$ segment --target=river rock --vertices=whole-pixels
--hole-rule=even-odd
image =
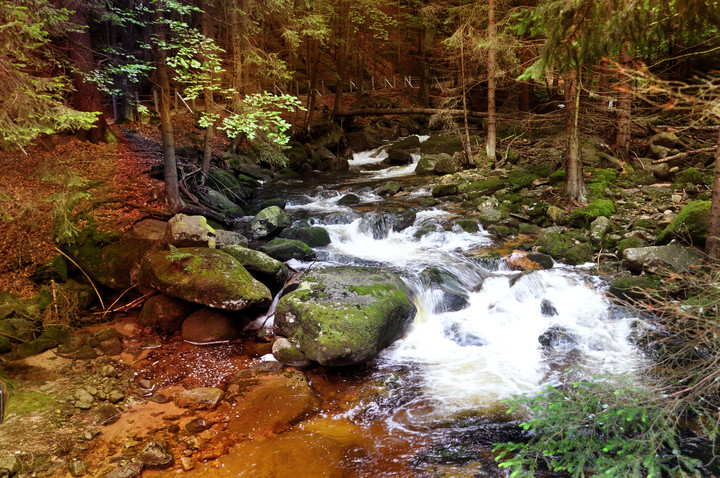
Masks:
[[[237,232],[218,229],[216,232],[216,248],[222,249],[224,247],[237,245],[247,247],[248,245],[248,239],[243,235]]]
[[[552,326],[538,338],[539,343],[544,347],[549,348],[554,348],[560,346],[571,346],[576,345],[580,342],[577,336],[567,331],[564,327],[558,326]]]
[[[191,304],[183,300],[178,299],[162,294],[157,294],[147,299],[144,304],[142,309],[137,318],[138,324],[145,327],[151,327],[160,329],[169,332],[179,331],[183,321],[190,313],[192,309]]]
[[[401,184],[396,181],[389,181],[383,185],[376,190],[377,194],[383,197],[387,197],[392,196],[398,193],[402,188]]]
[[[665,244],[669,242],[673,239],[689,242],[695,246],[704,247],[707,237],[710,215],[710,201],[692,201],[683,207],[676,218],[657,236],[657,244]]]
[[[103,478],[136,478],[140,476],[143,470],[144,465],[141,461],[137,461],[133,460],[105,474]]]
[[[590,238],[591,242],[594,246],[598,248],[603,247],[605,238],[610,231],[614,228],[610,219],[604,216],[598,216],[590,225]]]
[[[404,138],[392,144],[388,149],[390,153],[394,150],[417,150],[421,144],[419,139],[417,136],[413,135]]]
[[[207,200],[214,206],[230,216],[235,217],[243,217],[245,214],[242,208],[224,194],[212,188],[207,188],[206,194],[207,196]]]
[[[215,230],[209,226],[205,217],[197,215],[193,216],[182,214],[178,214],[168,221],[165,235],[165,239],[168,244],[177,247],[205,247],[214,248],[216,243],[215,234]]]
[[[444,153],[451,156],[455,153],[463,151],[463,142],[459,135],[435,135],[430,137],[420,145],[421,152],[425,154],[435,154]],[[473,139],[477,142],[478,138],[476,137],[470,139],[473,144]]]
[[[315,269],[306,275],[298,289],[282,297],[278,304],[275,322],[275,331],[277,335],[285,337],[309,359],[324,365],[337,366],[364,363],[374,358],[378,352],[389,345],[403,334],[417,310],[408,297],[408,289],[398,276],[388,271],[359,267],[345,266],[341,267]]]
[[[312,362],[296,347],[285,337],[279,337],[273,342],[272,353],[275,358],[280,363],[294,367],[301,368],[308,367]]]
[[[452,158],[449,154],[441,153],[439,154],[426,154],[422,155],[416,166],[415,171],[415,175],[431,175],[435,174],[435,167],[438,162],[442,159],[452,160]]]
[[[330,244],[331,240],[329,234],[325,228],[317,226],[308,226],[304,227],[285,228],[279,235],[280,238],[292,239],[301,241],[311,247],[322,247]]]
[[[677,145],[678,141],[678,137],[674,133],[668,132],[663,132],[653,135],[649,140],[649,144],[663,147],[668,148],[673,148]]]
[[[634,301],[647,299],[648,294],[652,295],[655,290],[659,288],[661,284],[659,278],[651,273],[646,275],[623,277],[616,279],[612,282],[607,292],[608,295],[622,301]]]
[[[356,195],[351,193],[345,195],[338,200],[337,204],[343,206],[350,206],[359,204],[361,202],[360,197]]]
[[[433,187],[432,192],[432,196],[436,198],[438,197],[442,197],[456,195],[458,192],[458,188],[456,184],[449,183],[447,184],[439,184]]]
[[[203,418],[201,417],[196,417],[185,424],[185,428],[188,433],[195,435],[200,433],[210,428],[213,425],[209,423]]]
[[[235,418],[228,423],[228,430],[242,435],[255,434],[261,435],[267,432],[277,433],[290,428],[294,423],[318,410],[320,403],[303,372],[285,370],[281,367],[266,367],[262,364],[241,371],[228,378],[227,397],[233,405]]]
[[[238,333],[238,324],[224,313],[220,311],[207,308],[201,308],[188,316],[182,323],[182,338],[186,341],[195,344],[201,344],[222,342],[231,340],[237,337]]]
[[[0,458],[0,471],[4,470],[8,472],[10,476],[17,474],[21,468],[21,464],[18,458],[15,456],[10,455],[5,457]]]
[[[224,397],[225,394],[223,390],[215,387],[198,387],[178,393],[174,398],[175,405],[181,408],[187,408],[195,410],[208,409],[214,409]]]
[[[139,454],[138,457],[143,463],[146,468],[167,468],[173,465],[175,460],[169,444],[164,441],[154,441],[147,444]]]
[[[416,219],[417,215],[413,209],[407,208],[401,209],[388,209],[384,211],[367,215],[364,216],[359,226],[359,231],[367,233],[371,233],[374,239],[378,240],[386,238],[391,231],[399,232],[413,225]]]
[[[428,267],[422,271],[420,278],[423,284],[433,291],[434,296],[438,296],[438,300],[434,301],[436,313],[458,311],[467,308],[469,304],[469,295],[467,290],[456,276],[448,271],[437,267]]]
[[[246,268],[253,276],[262,282],[271,286],[283,286],[288,276],[288,267],[283,263],[271,257],[266,253],[240,246],[227,246],[220,249],[230,255]]]
[[[253,196],[253,188],[257,187],[261,184],[256,180],[244,175],[240,175],[236,177],[229,171],[213,167],[211,167],[207,181],[209,186],[218,191],[234,202],[237,203],[243,203]]]
[[[391,149],[388,154],[387,163],[392,166],[401,165],[409,165],[412,161],[412,154],[408,151],[397,149]]]
[[[87,471],[87,466],[84,461],[75,459],[70,463],[68,467],[68,471],[72,477],[80,477],[85,475]]]
[[[284,262],[293,259],[304,261],[313,261],[316,257],[315,252],[305,243],[297,240],[289,239],[277,238],[270,241],[265,245],[257,249],[271,257]]]
[[[534,244],[534,248],[541,253],[550,255],[553,259],[564,262],[571,265],[577,265],[592,261],[594,255],[592,247],[588,243],[580,242],[570,234],[557,231],[551,228],[543,231]]]
[[[654,246],[638,248],[628,248],[623,251],[623,266],[636,273],[645,272],[654,273],[661,269],[668,269],[675,272],[685,272],[689,270],[691,266],[701,264],[702,260],[701,256],[693,249],[675,244],[663,246]]]
[[[256,239],[264,238],[275,234],[284,228],[289,227],[291,223],[290,219],[286,213],[280,208],[276,206],[271,206],[260,211],[251,221],[249,227],[251,235]]]
[[[554,205],[550,205],[547,209],[546,213],[548,217],[554,224],[558,225],[562,225],[566,223],[568,215],[566,211]]]
[[[170,251],[154,251],[146,254],[141,264],[139,279],[142,285],[158,290],[169,296],[219,309],[238,310],[255,305],[267,305],[272,299],[270,291],[265,285],[254,279],[238,261],[228,254],[219,250],[203,248],[180,248]]]

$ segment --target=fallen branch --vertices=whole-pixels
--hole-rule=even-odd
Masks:
[[[659,164],[669,162],[677,159],[679,160],[684,159],[691,155],[707,152],[712,152],[716,150],[717,146],[702,148],[697,150],[686,152],[679,153],[674,155],[652,161],[652,164]]]
[[[55,250],[66,258],[80,270],[88,280],[90,284],[94,290],[100,302],[103,309],[105,308],[102,298],[99,292],[94,283],[87,273],[69,256],[59,248],[55,247]]]

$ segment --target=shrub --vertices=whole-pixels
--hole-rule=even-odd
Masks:
[[[633,385],[631,376],[604,376],[592,381],[575,383],[567,389],[549,386],[541,393],[534,396],[522,395],[509,400],[510,414],[526,408],[530,410],[531,418],[520,426],[532,435],[527,443],[497,443],[495,449],[500,466],[511,470],[511,477],[532,476],[539,467],[568,473],[574,478],[592,475],[611,477],[657,477],[667,476],[680,477],[701,476],[701,462],[682,453],[676,425],[677,418],[672,411],[658,404],[649,390]]]

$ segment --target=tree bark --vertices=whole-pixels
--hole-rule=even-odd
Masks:
[[[579,84],[580,80],[580,75],[577,70],[573,70],[566,75],[565,101],[566,111],[567,145],[565,162],[566,170],[566,174],[565,193],[568,198],[574,201],[581,202],[585,201],[586,192],[583,175],[583,167],[580,152],[579,127],[579,108],[581,88]]]
[[[487,123],[488,125],[486,151],[488,159],[494,162],[496,159],[496,105],[495,101],[496,85],[496,51],[494,45],[496,34],[495,11],[495,0],[488,0],[488,40],[490,43],[488,50],[488,110]]]
[[[348,24],[348,4],[346,0],[340,0],[336,11],[337,13],[336,19],[338,26],[338,30],[336,40],[336,72],[338,80],[336,87],[334,107],[333,108],[333,117],[335,113],[343,108],[343,88],[347,80],[347,62]]]
[[[711,260],[717,261],[720,257],[720,130],[718,133],[718,143],[715,156],[715,162],[713,186],[711,201],[710,215],[708,229],[705,251]]]
[[[619,82],[617,106],[617,112],[618,116],[617,123],[617,129],[614,148],[616,156],[620,159],[625,160],[629,159],[629,155],[631,134],[631,126],[632,80],[630,76],[622,71],[619,72]],[[622,68],[630,68],[631,57],[629,53],[629,46],[626,44],[620,48],[620,64]]]
[[[160,96],[159,109],[161,137],[163,145],[165,186],[166,200],[173,212],[179,211],[183,204],[179,192],[177,166],[175,152],[173,127],[170,112],[171,99],[168,69],[166,62],[167,53],[163,48],[156,46],[156,73]],[[156,12],[156,20],[153,27],[155,34],[161,43],[165,43],[165,34],[164,27],[159,22],[160,13]]]
[[[68,55],[76,70],[71,75],[74,91],[71,98],[72,105],[76,110],[86,112],[101,112],[91,130],[81,132],[80,136],[94,143],[104,140],[108,126],[103,113],[100,95],[95,85],[85,82],[85,75],[96,69],[89,31],[86,27],[80,31],[68,31]],[[82,26],[89,25],[85,16],[81,11],[77,11],[71,15],[72,21]]]
[[[208,177],[212,158],[212,150],[214,134],[214,124],[212,117],[214,110],[214,98],[212,89],[209,87],[204,89],[204,108],[210,122],[205,130],[203,149],[203,157],[201,165],[202,178],[203,182]],[[211,38],[211,27],[209,15],[203,15],[202,33],[206,38]],[[213,78],[209,79],[212,83]]]
[[[460,60],[461,64],[462,98],[464,126],[464,131],[465,137],[463,140],[465,160],[469,164],[472,160],[472,155],[470,143],[467,102],[466,82],[465,73],[464,50],[464,39],[461,39],[461,43]]]

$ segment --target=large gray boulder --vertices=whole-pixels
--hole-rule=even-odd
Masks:
[[[696,252],[692,248],[681,246],[677,244],[671,244],[664,246],[655,246],[635,248],[628,248],[623,251],[623,265],[628,269],[636,273],[645,272],[654,273],[661,269],[668,269],[677,272],[686,272],[693,265],[701,264],[702,260],[700,254]]]
[[[291,225],[291,221],[288,215],[282,209],[277,206],[270,206],[260,211],[250,222],[250,232],[255,239],[264,238],[270,236]]]
[[[169,296],[219,309],[232,310],[240,310],[253,305],[268,305],[272,299],[269,289],[263,284],[252,277],[249,273],[238,261],[228,254],[219,250],[204,248],[178,248],[168,251],[152,251],[145,255],[140,266],[139,280],[141,285],[155,289]]]
[[[417,311],[409,297],[409,290],[398,276],[388,271],[361,267],[344,266],[340,267],[314,269],[304,279],[298,289],[282,297],[278,304],[275,321],[275,334],[284,337],[309,360],[328,366],[338,366],[365,363],[371,360],[383,349],[402,336]]]

